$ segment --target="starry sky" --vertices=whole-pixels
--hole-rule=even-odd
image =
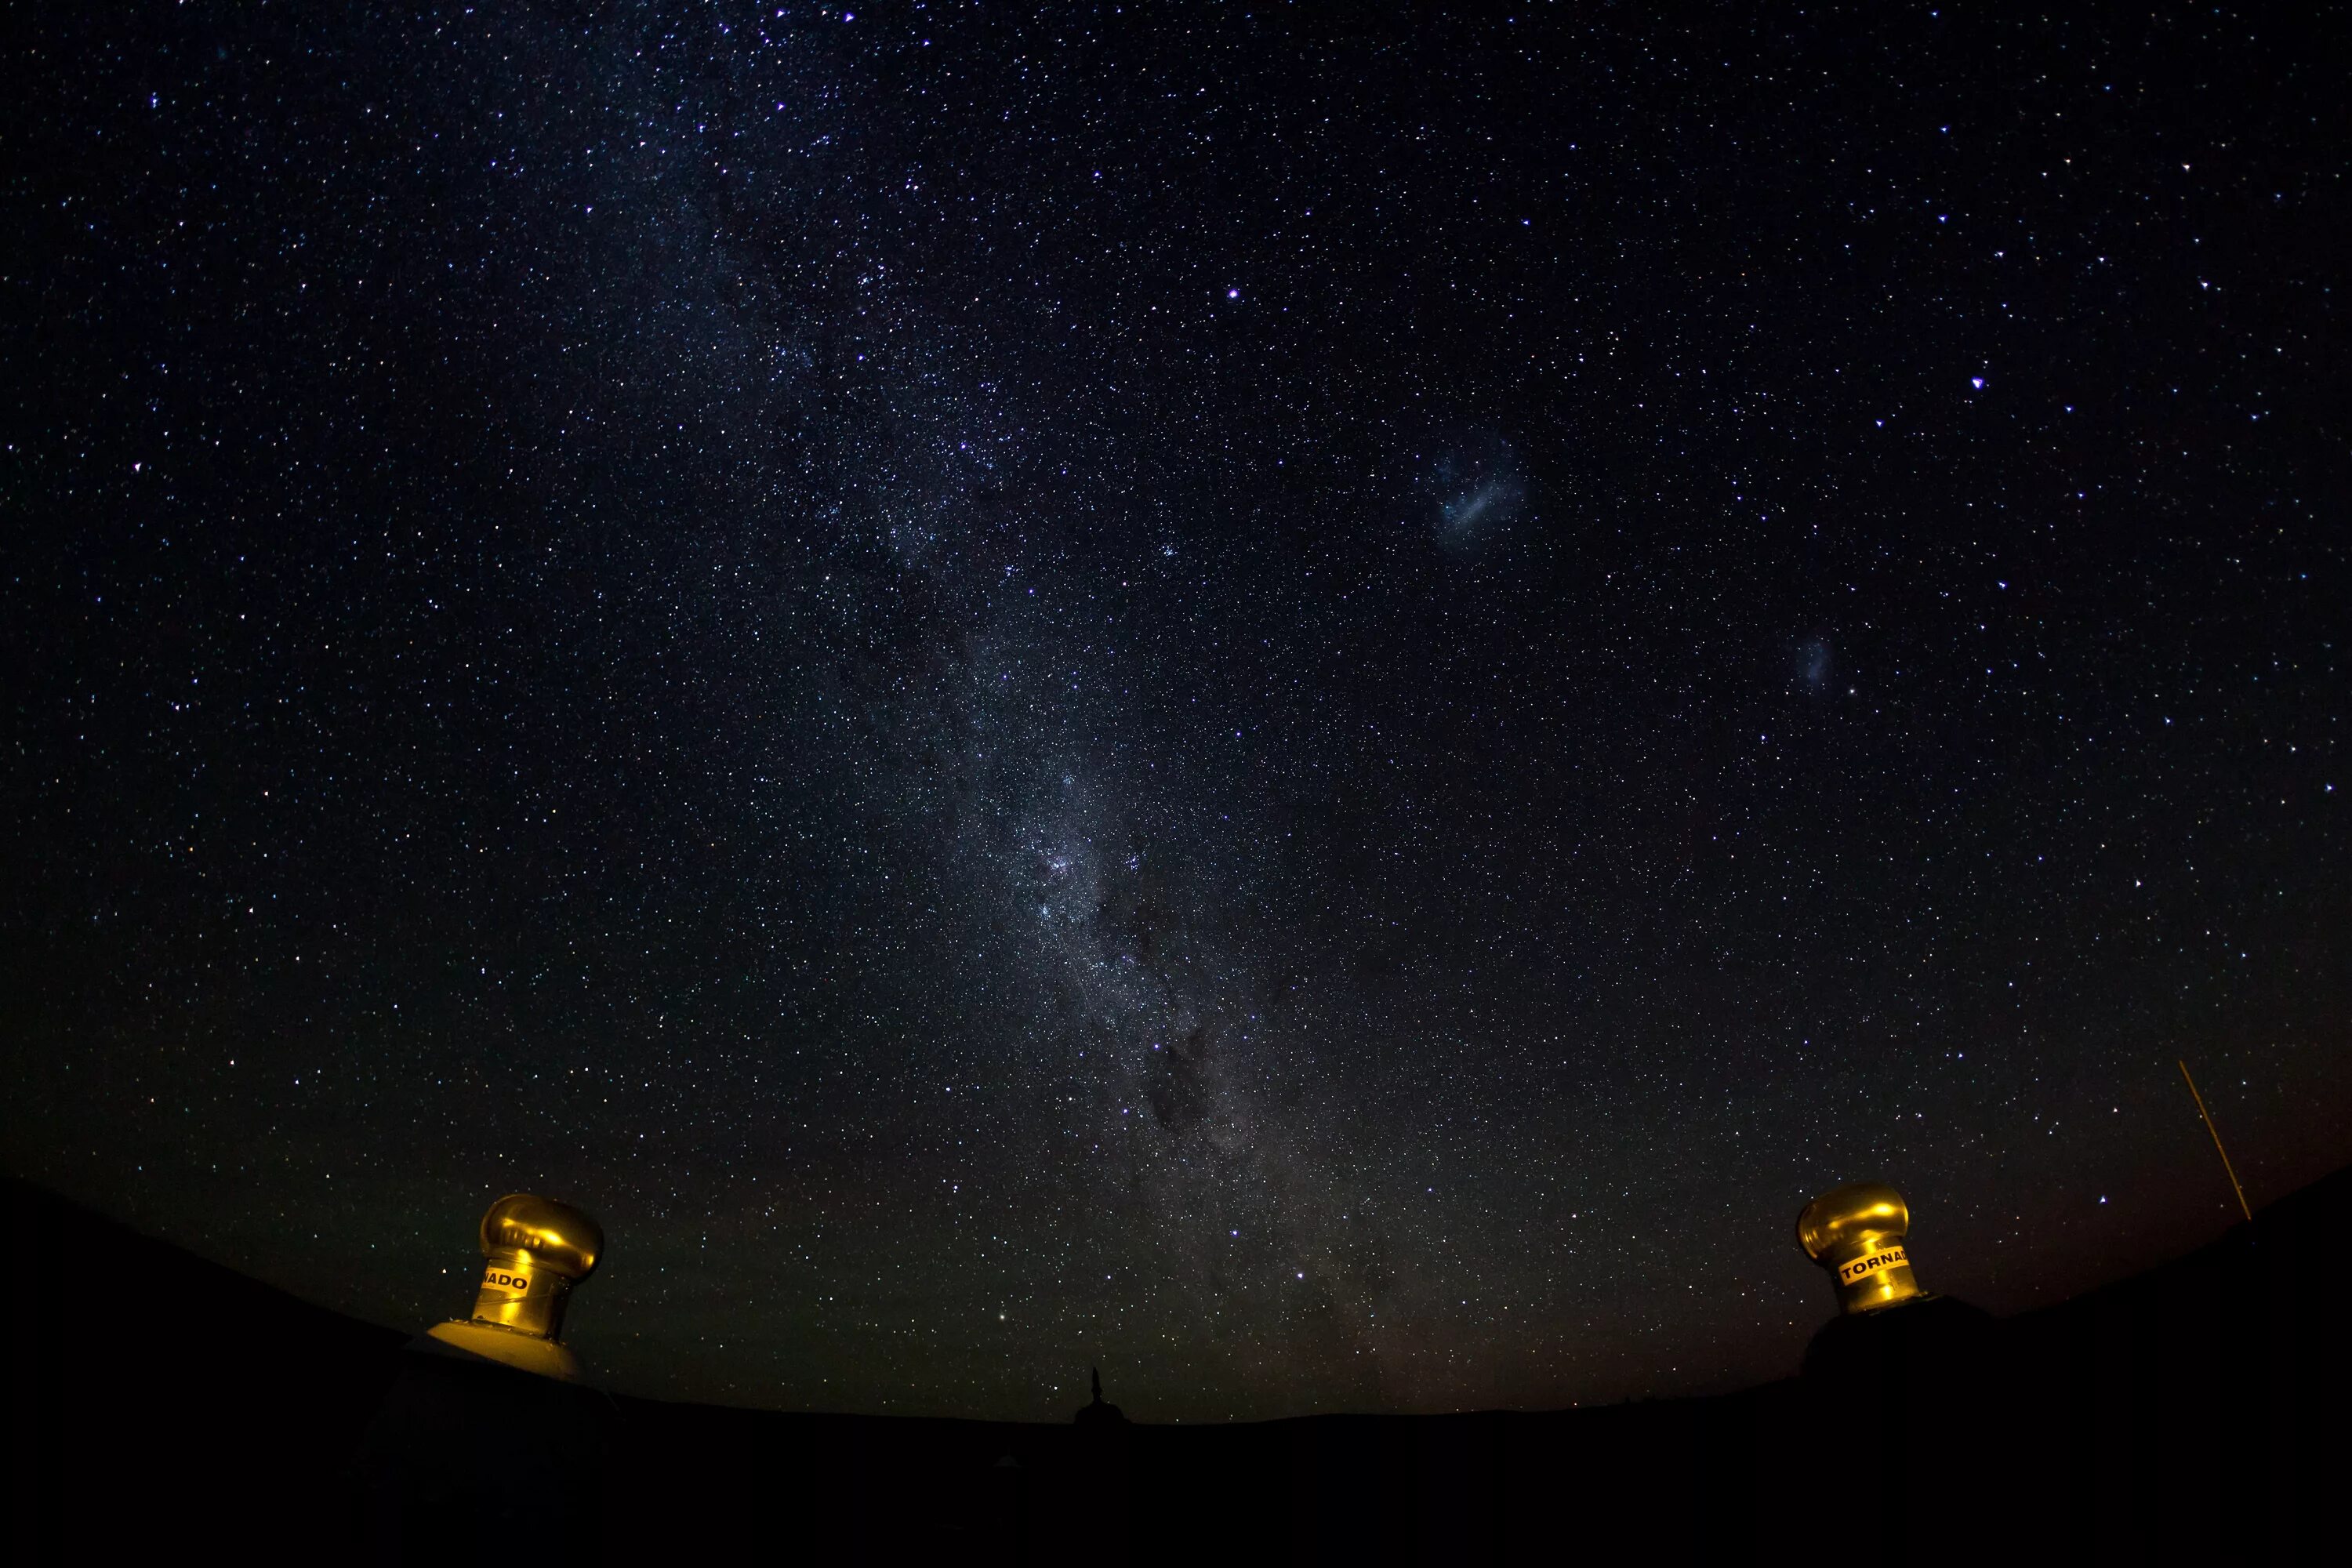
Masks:
[[[1922,1281],[2004,1312],[2058,1299],[2212,1238],[2235,1207],[2173,1061],[2188,1057],[2258,1205],[2352,1158],[2352,760],[2347,742],[2343,18],[2200,5],[1996,21],[1955,8],[1296,7],[935,4],[49,7],[9,45],[0,586],[10,738],[0,850],[0,1152],[8,1169],[330,1306],[413,1330],[470,1306],[478,1211],[515,1188],[577,1201],[607,1225],[609,1265],[574,1297],[570,1339],[616,1388],[758,1406],[1061,1419],[1092,1363],[1139,1419],[1528,1406],[1727,1390],[1789,1373],[1832,1298],[1790,1236],[1807,1197],[1855,1178],[1903,1188]]]

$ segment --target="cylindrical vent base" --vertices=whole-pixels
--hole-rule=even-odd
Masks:
[[[1842,1311],[1849,1313],[1867,1311],[1922,1295],[1900,1238],[1864,1237],[1863,1245],[1824,1260],[1833,1268]]]
[[[537,1261],[520,1248],[497,1248],[488,1255],[472,1320],[495,1324],[541,1338],[558,1338],[572,1279]]]

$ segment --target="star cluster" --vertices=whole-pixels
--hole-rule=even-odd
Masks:
[[[24,42],[10,143],[4,614],[12,701],[1,1144],[10,1167],[335,1307],[417,1328],[469,1302],[474,1215],[499,1192],[544,1190],[599,1214],[614,1248],[572,1311],[573,1342],[622,1388],[757,1405],[1051,1418],[1080,1402],[1088,1363],[1147,1420],[1560,1404],[1735,1386],[1787,1372],[1829,1299],[1788,1228],[1813,1192],[1869,1177],[1906,1191],[1924,1282],[2009,1310],[2108,1279],[2213,1234],[2231,1205],[2172,1063],[2189,1057],[2259,1202],[2344,1161],[2352,941],[2346,809],[2342,115],[2333,23],[2212,8],[2007,21],[1916,8],[1672,18],[1604,10],[1013,9],[937,5],[236,8],[50,16]]]

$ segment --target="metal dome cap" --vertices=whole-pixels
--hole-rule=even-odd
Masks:
[[[521,1252],[536,1264],[575,1282],[593,1273],[606,1247],[602,1227],[593,1216],[573,1206],[531,1194],[513,1194],[499,1198],[485,1214],[479,1226],[479,1244],[484,1256],[494,1258],[504,1252]]]
[[[1801,1212],[1796,1224],[1797,1241],[1809,1258],[1832,1272],[1843,1312],[1871,1311],[1922,1296],[1904,1245],[1910,1221],[1908,1207],[1897,1191],[1880,1182],[1844,1184],[1814,1199]]]
[[[510,1194],[493,1202],[479,1224],[478,1239],[486,1262],[471,1319],[444,1322],[428,1331],[432,1337],[468,1352],[537,1374],[572,1382],[583,1375],[577,1358],[560,1340],[570,1291],[597,1268],[606,1246],[603,1229],[593,1217],[573,1206],[534,1194]]]

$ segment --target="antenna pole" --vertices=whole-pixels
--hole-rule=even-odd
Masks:
[[[2221,1140],[2183,1058],[2176,1061],[2189,1089],[2200,1115],[2214,1142],[2242,1212],[2250,1223],[2252,1216],[2242,1188],[2236,1176]]]

